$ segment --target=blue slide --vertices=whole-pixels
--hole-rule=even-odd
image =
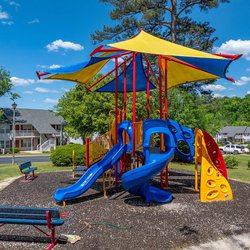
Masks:
[[[172,194],[168,191],[166,191],[156,187],[150,185],[150,180],[156,175],[163,170],[164,167],[173,159],[176,145],[174,138],[172,134],[165,121],[158,119],[152,119],[144,121],[143,126],[143,144],[145,160],[145,165],[135,169],[129,171],[123,174],[122,181],[123,187],[129,192],[135,195],[143,196],[148,204],[151,200],[152,201],[164,203],[172,201]],[[164,135],[165,152],[151,152],[150,145],[150,141],[151,135],[156,133]]]
[[[54,195],[54,199],[59,202],[60,201],[72,199],[77,197],[81,195],[88,190],[91,186],[97,179],[101,175],[106,171],[112,167],[120,158],[124,154],[132,150],[132,124],[128,121],[123,121],[118,128],[118,144],[113,147],[104,157],[103,159],[89,168],[77,182],[72,185],[65,188],[60,188],[55,191]],[[124,130],[128,133],[130,143],[126,145],[123,145],[123,138],[122,134]]]

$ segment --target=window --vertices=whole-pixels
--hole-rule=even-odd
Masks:
[[[4,148],[4,141],[1,140],[0,143],[0,148]]]
[[[6,141],[6,148],[10,148],[10,141]]]
[[[0,134],[4,134],[5,132],[6,131],[2,128],[0,128]]]

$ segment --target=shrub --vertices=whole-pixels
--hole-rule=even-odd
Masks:
[[[250,144],[248,144],[247,147],[250,151]]]
[[[16,147],[14,149],[14,153],[19,153],[20,152],[20,148]],[[12,147],[9,152],[9,154],[12,154]]]
[[[248,169],[250,169],[250,159],[248,162]]]
[[[85,146],[78,144],[67,144],[69,145],[57,146],[58,147],[54,150],[52,150],[50,157],[53,164],[53,165],[58,166],[68,166],[72,165],[72,153],[74,149],[75,155],[75,165],[85,165]]]
[[[233,169],[237,167],[238,167],[239,163],[237,159],[233,156],[227,156],[223,159],[225,159],[225,163],[227,168],[232,169]]]

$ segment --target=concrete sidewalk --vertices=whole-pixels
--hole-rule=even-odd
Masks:
[[[201,244],[197,246],[193,246],[185,249],[186,250],[212,250],[210,249],[217,250],[249,250],[250,248],[250,233],[243,233],[245,234],[235,235],[221,239],[222,240],[213,241],[203,244]]]

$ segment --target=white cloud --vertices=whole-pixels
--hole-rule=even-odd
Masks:
[[[2,10],[2,6],[0,6],[0,19],[9,19],[9,14],[7,12],[3,11]]]
[[[9,5],[16,6],[14,7],[19,7],[22,6],[18,3],[14,1],[9,1]]]
[[[250,77],[242,76],[239,80],[232,84],[239,86],[245,85],[248,84],[249,80],[250,82]]]
[[[250,94],[250,91],[247,91],[247,94]]]
[[[5,25],[11,25],[15,23],[12,21],[2,21],[1,23]]]
[[[79,51],[84,49],[84,47],[82,45],[78,44],[68,41],[64,41],[60,39],[58,39],[47,45],[46,44],[46,49],[47,47],[48,51],[52,51],[56,52],[61,48],[66,50],[70,50]]]
[[[12,84],[15,86],[28,86],[35,83],[35,80],[33,79],[26,79],[15,77],[11,77],[10,79]]]
[[[33,94],[33,91],[24,91],[25,94]]]
[[[58,103],[58,99],[55,99],[47,98],[43,101],[46,103],[50,103],[57,104]]]
[[[45,65],[37,65],[37,68],[46,69],[53,69],[62,67],[64,65],[53,64],[49,66]]]
[[[70,89],[64,88],[65,87],[61,88],[64,92],[66,92],[70,91]]]
[[[213,95],[215,97],[213,98],[223,97],[223,95],[221,95],[217,93]]]
[[[62,67],[62,65],[53,64],[48,67],[49,69],[53,69]]]
[[[45,93],[57,93],[60,91],[46,88],[37,87],[34,89],[36,92]]]
[[[37,18],[36,18],[32,20],[26,23],[30,24],[33,24],[40,23],[40,20]]]
[[[62,80],[52,80],[40,79],[42,80],[37,80],[37,83],[50,84],[54,83],[55,82],[59,82]]]
[[[203,89],[207,90],[216,91],[222,91],[226,89],[227,88],[221,85],[214,85],[211,84],[203,86]]]
[[[235,54],[242,54],[247,58],[245,59],[250,60],[250,40],[243,40],[239,39],[237,40],[231,40],[227,41],[224,43],[219,47],[215,48],[216,52],[216,53]]]

